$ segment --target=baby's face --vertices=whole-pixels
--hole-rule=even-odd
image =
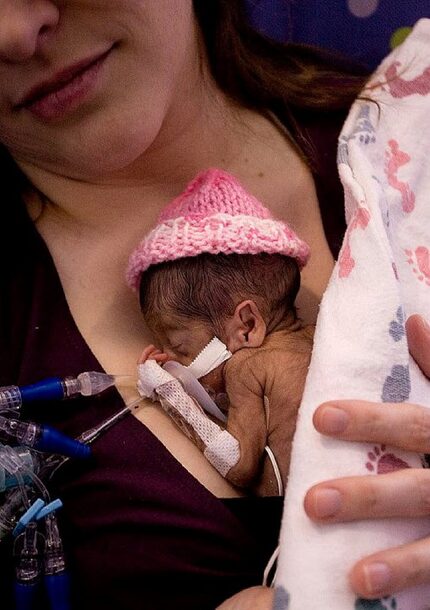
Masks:
[[[187,367],[209,342],[213,338],[214,334],[208,325],[193,320],[185,317],[175,317],[170,315],[160,317],[156,326],[153,331],[156,341],[156,345],[172,359],[179,362]]]
[[[214,336],[214,331],[209,325],[184,317],[167,315],[159,317],[153,331],[156,341],[157,347],[167,354],[169,358],[182,364],[187,367],[211,340]],[[211,388],[215,393],[224,392],[223,373],[224,363],[198,380],[207,388]]]

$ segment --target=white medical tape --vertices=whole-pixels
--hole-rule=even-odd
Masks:
[[[207,444],[204,454],[206,458],[216,469],[221,475],[225,477],[229,470],[237,464],[240,458],[240,446],[238,440],[226,430],[224,430],[218,434],[213,436]]]
[[[188,367],[188,370],[198,379],[206,375],[231,357],[232,353],[227,348],[225,344],[220,341],[217,337],[214,337],[203,349],[196,357]]]
[[[156,394],[156,390],[158,387],[175,379],[172,375],[165,370],[154,360],[148,360],[138,365],[138,377],[137,388],[140,395],[149,398],[153,400],[157,400]]]

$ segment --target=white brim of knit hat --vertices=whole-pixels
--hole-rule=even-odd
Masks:
[[[141,274],[153,265],[182,258],[197,256],[202,253],[219,254],[255,254],[264,253],[288,256],[296,260],[300,269],[306,264],[310,253],[309,247],[286,223],[270,218],[259,218],[254,216],[219,213],[204,218],[192,219],[181,217],[164,221],[156,226],[138,246],[130,258],[126,276],[129,286],[135,290],[138,289]]]

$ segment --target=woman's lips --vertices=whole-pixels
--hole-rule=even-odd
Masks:
[[[70,112],[76,109],[94,90],[98,82],[98,78],[102,67],[111,50],[110,48],[109,51],[97,57],[94,61],[87,63],[85,67],[75,67],[74,73],[69,80],[65,81],[64,72],[62,76],[58,77],[57,82],[53,81],[41,87],[42,91],[39,93],[36,91],[27,96],[27,101],[25,101],[19,106],[31,112],[35,116],[43,120],[51,120],[60,119]],[[45,94],[43,88],[48,91]]]

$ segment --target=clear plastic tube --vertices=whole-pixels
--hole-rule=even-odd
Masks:
[[[28,584],[32,583],[40,577],[40,558],[38,548],[38,538],[37,525],[32,521],[26,528],[24,533],[17,537],[14,547],[14,553],[18,560],[16,570],[17,581]]]
[[[54,377],[45,379],[30,385],[20,386],[15,385],[0,387],[0,410],[9,409],[18,409],[25,403],[43,400],[60,400],[72,398],[79,395],[84,396],[91,396],[99,394],[111,387],[119,383],[123,383],[125,379],[132,379],[132,375],[113,375],[102,372],[92,371],[88,371],[79,374],[77,377],[67,377],[63,379],[58,377]]]
[[[14,453],[12,448],[0,443],[0,464],[7,472],[16,477],[17,482],[21,495],[23,504],[25,509],[30,508],[30,501],[24,479],[21,470],[21,466],[22,464],[20,460]]]
[[[21,406],[22,402],[21,394],[18,386],[5,386],[0,389],[0,406],[3,410],[5,408],[15,410]]]
[[[29,472],[33,473],[39,471],[39,460],[31,450],[26,447],[14,447],[13,452],[17,455],[21,462],[23,472]],[[19,483],[14,473],[12,473],[0,464],[0,493],[12,487],[17,487]],[[24,475],[25,483],[28,483],[30,479]]]
[[[73,439],[49,426],[44,426],[31,422],[26,422],[16,419],[10,419],[0,416],[0,439],[8,442],[12,441],[50,453],[58,453],[78,458],[87,458],[90,454],[90,449],[81,443]]]
[[[70,581],[69,575],[66,569],[66,565],[61,538],[59,533],[57,521],[55,514],[51,513],[45,519],[45,537],[44,560],[44,582],[51,610],[71,610],[71,604]]]
[[[207,412],[215,417],[219,420],[224,423],[227,421],[226,415],[222,412],[190,370],[186,367],[175,361],[168,361],[163,365],[163,369],[180,381],[186,392],[191,396],[196,399],[200,406]]]
[[[16,538],[14,546],[15,566],[15,583],[14,588],[15,606],[16,610],[28,610],[34,607],[37,597],[40,584],[42,567],[39,550],[40,544],[40,537],[35,523],[29,523],[24,532]]]
[[[0,541],[10,534],[16,525],[20,517],[24,510],[25,505],[23,501],[23,490],[20,488],[15,488],[5,494],[3,503],[0,507]],[[28,499],[32,492],[27,486],[24,493]]]

